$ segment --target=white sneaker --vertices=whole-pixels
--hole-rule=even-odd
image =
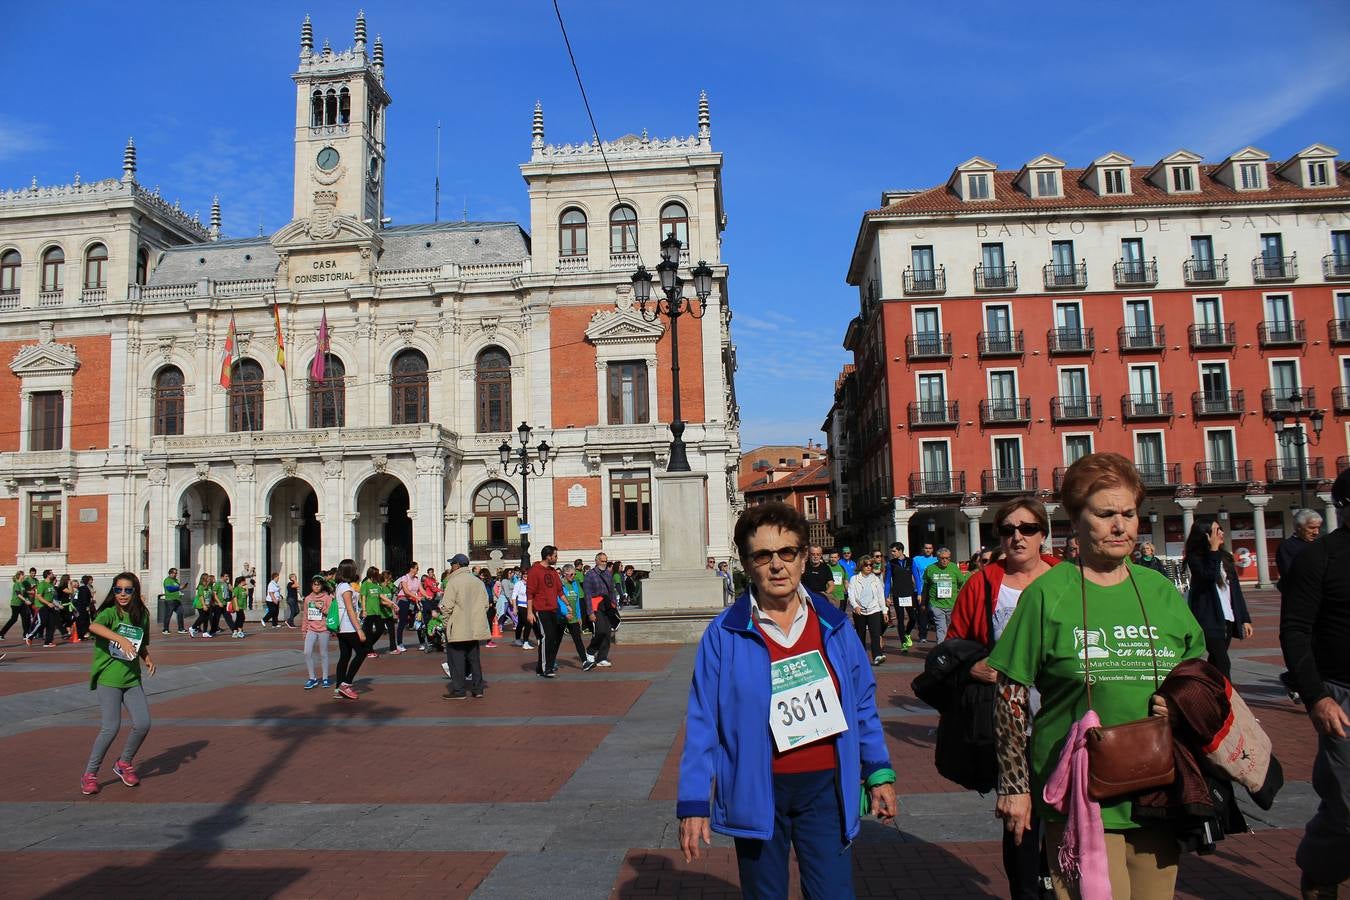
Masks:
[[[597,661],[596,666],[599,667],[612,667],[612,663],[608,660]]]
[[[595,663],[596,659],[594,655],[588,653],[586,655],[585,662]]]
[[[530,650],[535,649],[534,645],[527,641],[526,641],[521,644],[521,648],[525,650]]]
[[[442,662],[440,665],[442,670],[447,678],[451,678],[450,666],[449,668],[448,662]]]

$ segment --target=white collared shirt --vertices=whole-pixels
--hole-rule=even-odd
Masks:
[[[785,632],[767,613],[763,612],[757,600],[753,585],[749,591],[752,621],[759,626],[762,632],[781,646],[787,648],[794,646],[804,632],[809,617],[808,608],[810,601],[808,592],[800,584],[797,589],[798,603],[797,611],[789,629]]]

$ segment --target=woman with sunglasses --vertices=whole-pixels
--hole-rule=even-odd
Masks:
[[[101,714],[101,728],[95,740],[81,783],[82,794],[91,795],[100,792],[98,772],[108,749],[120,729],[122,707],[126,706],[132,721],[132,731],[120,757],[113,767],[114,774],[130,788],[140,784],[131,762],[151,727],[147,698],[141,684],[141,665],[143,661],[147,675],[154,675],[156,668],[149,654],[150,617],[141,595],[140,582],[134,573],[124,572],[115,577],[110,592],[99,607],[89,630],[95,643],[89,689],[97,692]]]
[[[963,587],[954,606],[948,636],[979,642],[991,650],[1002,635],[1025,589],[1052,568],[1059,560],[1042,552],[1042,546],[1049,533],[1049,520],[1044,505],[1035,498],[1024,496],[1007,501],[994,514],[1002,558],[995,563],[992,551],[982,551],[978,556],[991,561],[981,565]],[[1039,819],[1033,814],[1028,824],[1029,835],[1015,842],[1013,833],[1005,830],[1003,837],[1003,861],[1012,900],[1039,900],[1041,893],[1041,844]],[[970,678],[989,684],[996,684],[997,676],[986,660],[980,660],[971,667]]]
[[[894,778],[875,702],[876,685],[866,653],[841,611],[825,597],[801,587],[808,542],[808,524],[802,514],[781,502],[753,506],[738,519],[733,535],[741,561],[751,587],[709,624],[699,645],[689,696],[676,811],[681,848],[688,863],[701,855],[700,841],[709,844],[712,830],[734,837],[743,897],[780,898],[789,894],[789,851],[795,849],[804,897],[853,897],[851,844],[859,834],[865,796],[879,819],[886,821],[895,815]]]
[[[1233,559],[1224,546],[1224,532],[1219,522],[1211,518],[1200,518],[1194,523],[1186,541],[1183,558],[1190,577],[1187,602],[1192,613],[1203,629],[1209,662],[1221,671],[1226,678],[1231,678],[1230,644],[1233,637],[1240,639],[1250,638],[1254,631]]]

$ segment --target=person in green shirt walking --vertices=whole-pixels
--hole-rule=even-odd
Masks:
[[[840,563],[840,556],[838,552],[831,552],[829,556],[829,568],[831,575],[831,584],[829,588],[829,598],[842,609],[847,601],[847,590],[849,578],[847,571]]]
[[[193,596],[193,607],[197,616],[189,631],[189,636],[193,638],[200,637],[208,638],[212,636],[209,629],[211,600],[211,576],[207,573],[201,573],[198,583]]]
[[[177,619],[177,630],[180,634],[184,631],[182,607],[182,586],[179,581],[177,568],[170,568],[162,583],[165,606],[165,616],[162,626],[162,634],[170,634],[170,624],[176,613]]]
[[[235,579],[227,608],[227,616],[231,618],[232,636],[241,639],[247,636],[243,628],[248,601],[249,589],[247,576],[241,576]]]
[[[21,623],[22,632],[26,636],[31,629],[31,607],[26,594],[25,578],[22,571],[17,571],[12,580],[12,589],[10,605],[11,611],[10,619],[0,631],[0,638],[2,640],[16,621]]]
[[[113,767],[114,774],[130,788],[139,784],[132,762],[151,726],[148,704],[141,682],[142,662],[148,675],[154,675],[156,668],[149,651],[151,617],[142,599],[140,581],[134,573],[124,572],[114,578],[111,590],[98,609],[89,630],[95,641],[89,688],[97,693],[101,715],[101,727],[95,739],[81,782],[82,794],[97,794],[101,789],[98,773],[108,749],[120,730],[122,706],[126,706],[132,721],[132,730],[121,755]]]
[[[59,619],[53,573],[49,569],[38,582],[33,590],[34,604],[37,610],[44,640],[43,647],[50,648],[55,646],[55,633]]]
[[[950,548],[942,547],[938,551],[936,563],[930,565],[925,569],[923,579],[923,596],[936,626],[936,640],[939,645],[945,640],[956,598],[968,577],[952,560]]]
[[[385,596],[385,589],[381,581],[381,571],[376,567],[372,566],[367,569],[365,578],[360,584],[359,588],[361,611],[364,617],[362,626],[372,650],[367,654],[367,658],[377,658],[378,654],[374,650],[387,626],[386,617],[387,609]]]

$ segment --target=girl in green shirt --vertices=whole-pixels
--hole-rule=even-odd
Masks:
[[[189,630],[189,636],[193,638],[200,637],[212,637],[209,629],[210,619],[211,577],[208,573],[202,573],[193,596],[193,607],[197,614],[197,618]]]
[[[388,636],[388,653],[397,653],[396,638],[396,621],[398,606],[394,598],[396,593],[395,580],[391,571],[382,571],[379,576],[382,616],[384,620],[384,628]]]
[[[368,658],[379,656],[373,651],[386,628],[385,615],[386,611],[382,601],[383,588],[380,582],[380,570],[372,565],[367,570],[365,577],[359,586],[361,613],[364,617],[362,625],[372,651],[367,654]]]
[[[108,749],[120,729],[122,707],[126,706],[132,721],[132,731],[113,771],[124,784],[132,788],[140,784],[131,762],[151,727],[150,716],[146,696],[141,684],[141,665],[143,661],[147,675],[154,675],[156,668],[149,654],[150,617],[142,598],[140,582],[134,573],[124,572],[115,577],[110,592],[100,606],[89,629],[95,643],[89,689],[97,692],[101,714],[101,728],[94,742],[81,784],[82,794],[91,795],[100,792],[98,772]]]
[[[248,600],[248,580],[246,576],[241,576],[235,579],[233,588],[230,594],[227,610],[227,617],[231,618],[232,636],[241,639],[246,637],[243,626]]]

